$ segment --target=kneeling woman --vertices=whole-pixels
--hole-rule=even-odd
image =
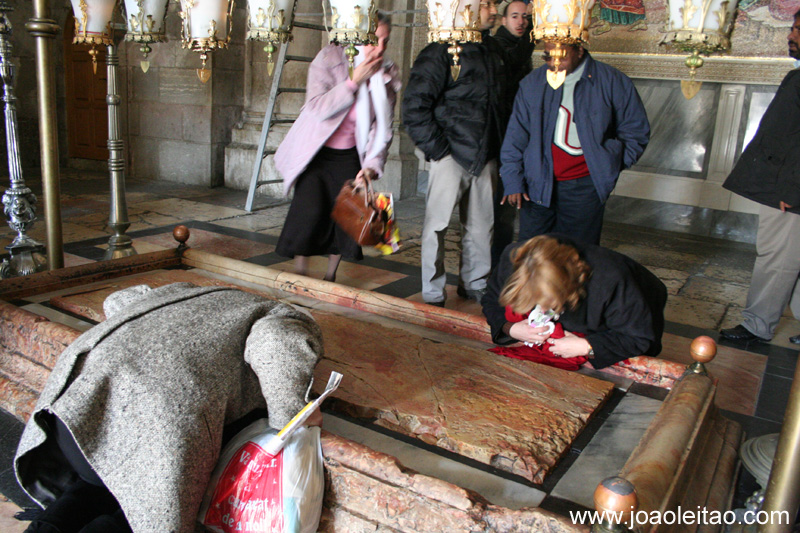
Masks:
[[[522,243],[516,243],[506,248],[498,266],[492,274],[482,304],[495,344],[506,345],[522,342],[537,344],[548,343],[552,354],[565,358],[587,356],[595,369],[610,366],[627,358],[640,355],[656,356],[660,353],[667,293],[664,284],[646,268],[626,256],[599,246],[578,243],[560,235],[541,235]],[[558,339],[548,337],[548,326],[532,327],[527,320],[512,322],[507,318],[506,307],[518,315],[527,315],[536,305],[560,314],[559,320],[566,334]]]

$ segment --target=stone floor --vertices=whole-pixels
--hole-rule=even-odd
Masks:
[[[755,253],[754,243],[755,219],[746,215],[735,217],[663,203],[612,197],[607,210],[602,243],[643,263],[664,281],[669,291],[665,345],[683,346],[692,338],[704,333],[716,338],[717,329],[737,324],[745,301]],[[134,247],[141,253],[174,246],[169,229],[182,222],[193,228],[189,245],[224,255],[289,271],[293,265],[273,252],[288,208],[286,201],[259,199],[252,214],[243,210],[245,192],[219,188],[213,189],[161,182],[129,181],[127,201]],[[788,337],[800,333],[800,324],[787,311],[771,344],[739,345],[721,343],[719,360],[711,372],[720,378],[720,389],[729,391],[722,407],[727,414],[743,424],[749,436],[779,431],[797,356],[797,347],[788,342]],[[366,259],[360,263],[342,263],[337,282],[421,301],[419,273],[420,237],[424,216],[424,200],[416,198],[399,202],[395,205],[403,240],[403,250],[389,257],[365,248]],[[102,174],[69,170],[62,173],[61,198],[65,260],[67,266],[101,259],[108,239],[108,177]],[[447,307],[479,314],[479,305],[455,296],[459,252],[458,221],[454,216],[446,241],[446,265],[449,289]],[[0,494],[6,492],[14,443],[0,438]],[[2,522],[14,505],[0,500],[0,531],[14,531]],[[321,278],[326,265],[323,258],[312,260],[310,275]],[[6,227],[0,231],[0,245],[6,246],[15,234]],[[44,224],[38,223],[29,234],[44,243]],[[676,361],[687,355],[671,351]],[[28,186],[40,193],[31,179]],[[8,416],[0,417],[2,428]],[[734,240],[715,238],[723,235]]]

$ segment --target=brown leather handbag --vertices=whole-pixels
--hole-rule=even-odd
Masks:
[[[349,180],[344,185],[337,197],[330,217],[352,238],[360,245],[375,245],[381,243],[385,228],[384,213],[373,204],[374,193],[370,182],[366,187],[356,186],[354,180]]]

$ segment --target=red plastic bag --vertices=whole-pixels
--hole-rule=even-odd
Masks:
[[[266,420],[259,420],[244,429],[224,449],[205,495],[198,518],[208,530],[220,533],[312,533],[317,531],[321,513],[324,481],[319,427],[300,427],[291,436],[282,450],[273,456],[264,450],[265,445],[278,432],[268,427]]]

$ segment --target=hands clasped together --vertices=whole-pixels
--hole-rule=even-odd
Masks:
[[[566,331],[564,337],[557,339],[550,338],[549,327],[546,325],[538,327],[531,327],[525,321],[514,323],[508,332],[510,336],[522,342],[527,342],[535,344],[539,344],[546,343],[550,345],[550,351],[555,355],[564,358],[569,358],[581,356],[586,356],[591,348],[591,346],[587,340],[570,332]]]

